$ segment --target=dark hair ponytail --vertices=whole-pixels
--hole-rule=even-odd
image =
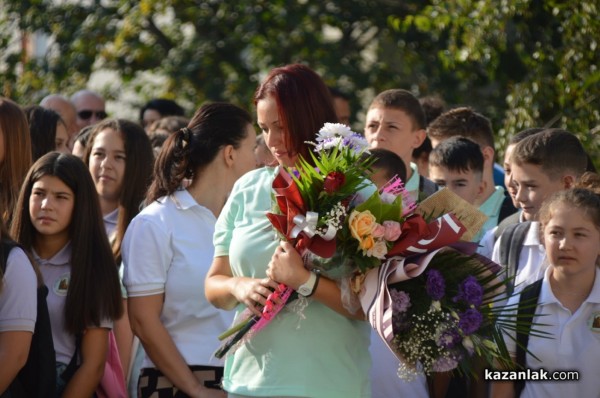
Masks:
[[[247,135],[247,126],[252,123],[252,119],[246,111],[234,105],[226,103],[213,103],[202,106],[194,115],[188,126],[177,131],[166,140],[156,160],[154,168],[154,179],[146,196],[146,203],[150,203],[163,196],[170,195],[180,187],[184,178],[194,178],[202,169],[213,161],[222,147],[230,145],[237,149],[241,142]]]

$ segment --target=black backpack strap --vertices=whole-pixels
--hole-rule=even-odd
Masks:
[[[7,239],[1,239],[0,252],[0,269],[1,267],[3,273],[7,272],[6,271],[7,263],[10,253],[14,247],[18,247],[19,245],[15,242],[11,240]]]
[[[82,337],[83,335],[82,333],[78,333],[75,337],[75,350],[73,355],[69,363],[63,372],[60,377],[62,378],[65,383],[68,383],[75,373],[80,366]]]
[[[501,221],[499,223],[494,233],[494,242],[498,240],[498,239],[507,228],[511,225],[516,224],[520,222],[520,214],[517,212],[505,218]]]
[[[519,223],[508,226],[501,236],[500,241],[499,256],[501,265],[505,267],[506,271],[506,277],[512,279],[507,286],[507,295],[511,296],[514,290],[514,279],[518,270],[519,262],[519,258],[526,235],[531,225],[530,221]]]
[[[526,353],[531,325],[537,306],[533,304],[538,302],[543,279],[541,279],[524,288],[520,295],[517,320],[522,323],[523,327],[520,332],[518,330],[516,336],[517,343],[516,350],[516,364],[519,370],[524,369],[526,365]],[[525,380],[518,380],[514,382],[515,397],[518,398],[525,386]]]

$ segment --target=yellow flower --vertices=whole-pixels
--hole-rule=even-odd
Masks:
[[[363,241],[366,237],[371,235],[376,225],[376,220],[372,213],[368,210],[361,212],[354,210],[351,214],[349,218],[349,226],[352,236],[360,242],[361,242],[361,249],[368,245],[368,243],[363,244]],[[371,244],[369,248],[373,246],[374,242],[370,242]]]
[[[370,235],[368,235],[360,241],[359,246],[363,251],[363,253],[365,253],[374,247],[375,243],[374,238]]]

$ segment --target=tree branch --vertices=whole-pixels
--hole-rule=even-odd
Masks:
[[[174,45],[171,41],[155,24],[151,17],[146,18],[146,27],[151,34],[155,37],[159,45],[164,48],[165,52],[167,52],[172,49]]]

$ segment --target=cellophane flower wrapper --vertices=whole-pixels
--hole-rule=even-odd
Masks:
[[[505,305],[507,280],[500,278],[500,267],[487,258],[476,254],[476,243],[457,242],[419,254],[393,257],[385,261],[382,266],[367,273],[361,294],[361,302],[371,324],[389,348],[400,360],[398,375],[409,382],[419,373],[430,375],[436,372],[456,371],[460,374],[474,374],[474,363],[484,361],[489,367],[496,366],[508,368],[512,363],[503,338],[503,329],[517,329],[523,327],[523,321],[510,324],[500,319],[507,309]],[[534,327],[533,332],[539,335]]]

